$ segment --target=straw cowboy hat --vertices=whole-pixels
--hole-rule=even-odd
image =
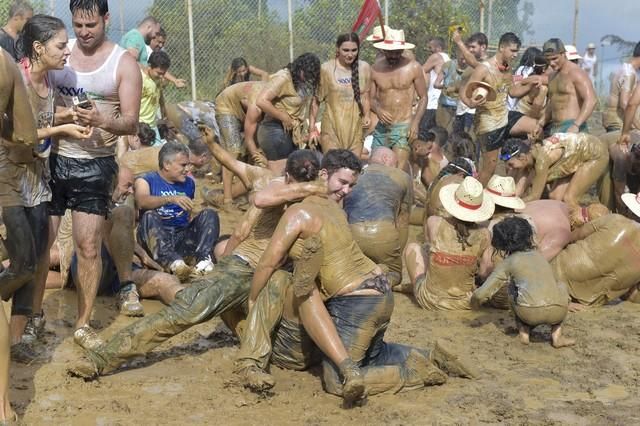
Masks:
[[[512,176],[505,177],[497,175],[493,175],[485,188],[485,193],[493,200],[496,205],[516,210],[520,210],[525,208],[525,202],[520,198],[516,196],[516,184]]]
[[[626,193],[621,196],[621,198],[624,203],[636,216],[640,217],[640,199],[638,195],[631,193]]]
[[[365,40],[371,42],[376,42],[383,41],[384,39],[381,26],[375,26],[373,29],[372,34],[368,36]],[[387,35],[391,29],[388,25],[384,25],[384,30]]]
[[[457,219],[467,222],[482,222],[489,219],[493,214],[496,206],[490,196],[483,196],[484,193],[482,185],[479,181],[472,177],[466,177],[461,184],[452,184],[442,187],[439,194],[439,198],[445,210]]]
[[[582,59],[582,56],[578,54],[577,48],[575,46],[571,45],[565,45],[565,54],[568,60],[572,61],[570,60]]]
[[[485,82],[479,81],[472,81],[467,85],[465,90],[465,94],[468,98],[476,101],[480,101],[481,99],[486,97],[486,101],[495,101],[497,96],[496,90],[489,84]]]
[[[416,48],[414,44],[406,42],[405,39],[405,35],[403,30],[398,30],[390,29],[386,31],[386,40],[378,42],[374,44],[375,48],[383,50],[400,50],[411,49]]]

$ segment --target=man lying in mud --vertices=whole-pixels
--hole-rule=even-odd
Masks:
[[[360,169],[358,158],[349,150],[333,150],[325,155],[320,176],[327,180],[328,197],[309,196],[299,203],[288,207],[257,266],[252,283],[249,303],[251,307],[236,368],[244,384],[254,390],[263,390],[272,387],[275,381],[265,372],[269,360],[280,367],[299,370],[307,368],[319,359],[310,344],[309,337],[315,341],[319,334],[330,335],[337,348],[340,339],[351,356],[343,363],[332,362],[329,358],[340,359],[337,353],[324,350],[322,379],[325,390],[349,400],[355,399],[353,387],[347,388],[341,378],[350,368],[346,362],[355,361],[363,378],[366,392],[371,395],[388,391],[395,392],[445,383],[448,373],[469,376],[468,370],[447,350],[439,346],[430,352],[403,345],[384,343],[383,338],[393,310],[393,294],[386,278],[379,267],[362,253],[351,235],[345,214],[338,204],[356,182]],[[278,294],[267,283],[277,267],[288,255],[294,262],[295,268],[291,287]],[[312,323],[297,317],[300,300],[312,300],[316,307]],[[327,312],[333,322],[328,327],[320,324]]]

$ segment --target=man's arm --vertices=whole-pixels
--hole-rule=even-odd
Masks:
[[[253,276],[249,297],[249,308],[253,305],[259,294],[266,284],[273,273],[286,257],[289,250],[301,233],[307,219],[307,213],[299,206],[293,206],[288,209],[280,220],[267,247],[261,257]]]
[[[150,188],[148,182],[142,178],[137,178],[134,184],[134,195],[137,207],[144,210],[150,210],[158,208],[167,204],[176,204],[188,212],[192,210],[193,206],[193,201],[189,198],[185,196],[154,196],[150,194]]]
[[[164,77],[167,81],[171,82],[177,88],[182,88],[186,87],[186,80],[178,78],[173,75],[169,72],[167,71]]]
[[[574,87],[579,98],[582,99],[582,106],[574,124],[568,129],[568,132],[573,133],[579,133],[579,127],[587,121],[593,112],[596,105],[596,97],[592,82],[587,74],[582,70],[578,69],[574,71]]]
[[[460,90],[459,95],[461,101],[470,108],[475,108],[485,103],[486,99],[480,102],[472,100],[466,96],[466,89],[467,85],[474,81],[483,81],[486,77],[488,70],[486,66],[481,65],[475,68],[463,88]]]
[[[255,194],[253,202],[257,208],[267,208],[280,206],[284,204],[305,198],[312,195],[325,196],[327,192],[326,185],[322,182],[316,181],[308,182],[292,183],[288,184],[282,181],[272,181],[266,187]]]
[[[248,176],[248,171],[249,165],[243,162],[238,160],[221,146],[215,142],[213,130],[207,127],[202,130],[203,138],[212,154],[219,163],[234,173],[242,182],[245,187],[250,189],[253,186]]]
[[[638,107],[640,104],[640,85],[636,85],[635,89],[634,89],[625,109],[622,130],[620,139],[618,143],[624,145],[628,145],[630,140],[630,133],[631,129]]]
[[[359,68],[359,73],[363,78],[365,82],[366,86],[360,88],[361,96],[361,101],[363,109],[363,127],[367,128],[370,126],[370,122],[371,101],[370,97],[371,79],[371,69],[369,65],[365,63],[365,65]]]
[[[246,239],[257,222],[263,211],[252,204],[244,215],[240,224],[235,227],[225,247],[223,255],[224,256],[230,255],[240,243]]]
[[[416,113],[412,121],[408,136],[409,140],[417,139],[419,124],[424,114],[428,103],[427,88],[422,67],[416,62],[414,62],[414,78],[413,82],[416,93],[419,98],[420,99],[416,108]]]
[[[461,37],[461,34],[456,30],[452,35],[452,39],[456,44],[458,48],[463,56],[466,62],[470,67],[475,69],[480,63],[477,59],[474,54],[470,52]]]
[[[441,68],[442,59],[441,55],[435,53],[429,56],[429,57],[422,67],[425,81],[425,85],[428,87],[430,83],[430,71],[433,70],[437,73]]]
[[[627,106],[637,80],[635,73],[629,75],[624,75],[620,82],[620,91],[618,101],[618,106],[621,110],[625,110]]]
[[[133,58],[128,55],[123,55],[120,61],[117,72],[118,90],[118,95],[120,103],[120,116],[114,117],[106,116],[100,113],[96,107],[95,102],[92,101],[92,109],[87,109],[77,108],[76,113],[81,124],[99,128],[115,135],[122,135],[135,134],[137,130],[139,115],[142,86],[142,79],[139,67]]]
[[[413,202],[413,180],[406,174],[405,192],[400,204],[397,220],[397,227],[399,231],[400,239],[400,247],[402,251],[407,243],[411,209]]]

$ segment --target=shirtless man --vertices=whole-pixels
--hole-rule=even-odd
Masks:
[[[485,186],[490,178],[494,174],[497,163],[499,151],[508,135],[508,110],[506,100],[509,89],[512,83],[511,64],[517,55],[521,44],[520,40],[514,33],[506,33],[501,36],[496,55],[483,62],[475,68],[464,88],[460,93],[460,99],[471,108],[476,108],[475,131],[482,153],[481,163],[478,180]],[[497,91],[497,98],[493,101],[487,101],[486,97],[479,100],[469,98],[466,93],[469,85],[478,81],[487,83]]]
[[[398,168],[405,170],[410,152],[409,141],[417,137],[419,124],[426,109],[427,101],[427,95],[426,84],[422,68],[419,63],[403,56],[404,49],[413,49],[415,45],[404,42],[404,32],[400,30],[390,30],[385,41],[375,43],[374,47],[383,51],[384,57],[373,64],[372,71],[371,97],[372,103],[371,108],[376,113],[380,120],[373,133],[373,149],[383,146],[393,149],[398,157]],[[416,114],[412,119],[412,106],[415,93],[420,99],[416,110]]]
[[[358,183],[344,201],[344,207],[353,237],[364,254],[376,263],[386,265],[389,269],[388,277],[392,287],[400,282],[402,277],[402,263],[401,254],[407,241],[410,212],[413,201],[412,180],[408,174],[396,168],[397,157],[393,151],[383,146],[374,150],[369,161],[369,166],[358,179]]]
[[[550,126],[547,133],[550,135],[556,133],[575,133],[588,131],[587,121],[593,112],[597,101],[593,85],[586,72],[577,65],[569,61],[566,56],[565,46],[560,39],[554,38],[545,42],[542,49],[550,67],[555,73],[550,77],[548,87],[549,107],[546,114],[550,119]]]
[[[448,54],[444,52],[445,46],[445,42],[443,38],[439,37],[434,37],[428,43],[428,50],[432,53],[423,66],[423,70],[425,77],[426,84],[428,88],[428,98],[427,107],[420,123],[420,130],[428,130],[436,125],[436,113],[443,107],[439,107],[439,101],[441,89],[435,87],[436,80],[438,75],[442,70],[444,64],[450,60]],[[437,123],[446,128],[448,123],[443,124]]]

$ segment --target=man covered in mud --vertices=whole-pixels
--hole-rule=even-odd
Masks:
[[[597,101],[593,85],[587,73],[578,66],[567,59],[565,47],[561,39],[553,38],[545,42],[542,49],[551,69],[556,72],[549,78],[548,91],[548,103],[549,107],[547,111],[551,119],[547,134],[588,132],[587,121],[593,112]]]
[[[384,57],[376,61],[372,68],[371,99],[372,103],[371,108],[380,119],[373,133],[373,149],[383,146],[392,149],[398,156],[398,168],[404,169],[409,157],[410,151],[409,141],[417,137],[419,124],[426,110],[427,100],[427,88],[421,65],[416,61],[403,56],[404,49],[412,49],[416,46],[404,41],[404,31],[388,29],[385,40],[374,44],[375,48],[379,49],[383,52]],[[416,108],[416,114],[412,118],[412,105],[415,94],[421,99]]]
[[[637,290],[640,279],[640,262],[637,257],[640,252],[640,223],[617,214],[609,214],[587,223],[573,232],[574,243],[570,244],[555,257],[551,263],[557,281],[565,284],[568,288],[572,301],[569,307],[570,311],[579,311],[591,307],[601,306],[621,296],[634,295],[629,300],[640,303]]]
[[[137,234],[138,241],[156,262],[185,281],[191,274],[202,275],[213,271],[212,250],[219,236],[220,223],[218,215],[213,209],[204,209],[198,215],[190,217],[194,206],[193,201],[195,194],[195,180],[187,175],[190,152],[188,148],[179,142],[167,142],[161,149],[158,157],[159,171],[150,173],[135,181],[135,194],[136,204],[141,211]],[[185,261],[186,256],[195,259],[195,268],[190,267]]]
[[[381,392],[413,389],[444,383],[448,373],[470,375],[459,361],[440,345],[430,352],[402,345],[385,343],[383,339],[393,308],[393,296],[389,283],[379,267],[364,255],[351,236],[346,218],[338,203],[348,193],[357,180],[359,171],[358,159],[349,150],[332,150],[323,159],[321,174],[327,180],[328,198],[309,196],[299,203],[288,207],[258,265],[252,283],[249,301],[251,309],[236,366],[245,384],[256,391],[273,386],[273,380],[256,380],[256,370],[261,370],[263,377],[270,358],[275,365],[291,369],[304,369],[314,362],[313,349],[309,347],[309,336],[315,341],[318,334],[336,334],[333,338],[345,345],[351,358],[360,367],[367,393],[373,395]],[[323,361],[323,384],[326,391],[348,399],[345,393],[349,391],[340,379],[343,374],[343,365],[329,361],[330,354],[324,351],[326,356]],[[288,257],[292,258],[295,266],[292,285],[284,295],[276,295],[266,284],[281,261]],[[299,319],[296,313],[300,300],[311,298],[320,305],[312,323]],[[329,328],[318,326],[321,317],[326,317],[327,311],[335,326]],[[275,328],[275,336],[272,344],[271,337]],[[322,305],[322,300],[326,305],[326,312]]]
[[[308,187],[308,183],[317,177],[319,164],[315,154],[307,150],[298,150],[289,157],[287,171],[289,183],[271,193],[271,197],[277,200],[276,207],[259,209],[253,205],[245,215],[243,221],[236,227],[239,231],[235,242],[229,241],[226,248],[229,254],[219,259],[213,272],[192,282],[190,286],[178,292],[173,302],[167,307],[132,324],[116,333],[104,344],[94,350],[86,349],[86,358],[76,366],[69,369],[70,374],[90,379],[115,370],[130,358],[144,355],[163,342],[187,329],[224,313],[240,307],[246,302],[255,268],[272,235],[283,212],[283,206],[289,194],[289,185],[298,185]],[[213,132],[208,129],[205,138],[209,146],[215,143]],[[244,175],[243,171],[233,167],[232,162],[226,163],[238,177]],[[253,184],[262,184],[262,180],[256,179]],[[276,273],[274,280],[283,278]],[[292,192],[298,196],[300,188]],[[310,189],[309,194],[317,193]],[[322,190],[327,192],[323,185]]]
[[[511,64],[517,55],[521,44],[520,40],[515,34],[508,32],[500,37],[497,54],[483,62],[475,68],[463,90],[460,91],[460,100],[469,107],[476,109],[475,118],[475,130],[482,153],[482,159],[478,179],[485,186],[494,173],[497,163],[499,152],[509,134],[508,121],[507,95],[512,83]],[[483,84],[490,86],[495,92],[494,100],[489,100],[489,95],[481,96],[471,95],[469,88]]]
[[[353,238],[366,256],[378,264],[384,264],[389,270],[387,276],[392,286],[400,283],[402,276],[402,262],[401,255],[407,240],[410,213],[413,200],[413,187],[410,175],[397,168],[397,155],[390,148],[380,147],[374,150],[369,161],[369,165],[358,179],[358,183],[344,199],[344,205]]]

